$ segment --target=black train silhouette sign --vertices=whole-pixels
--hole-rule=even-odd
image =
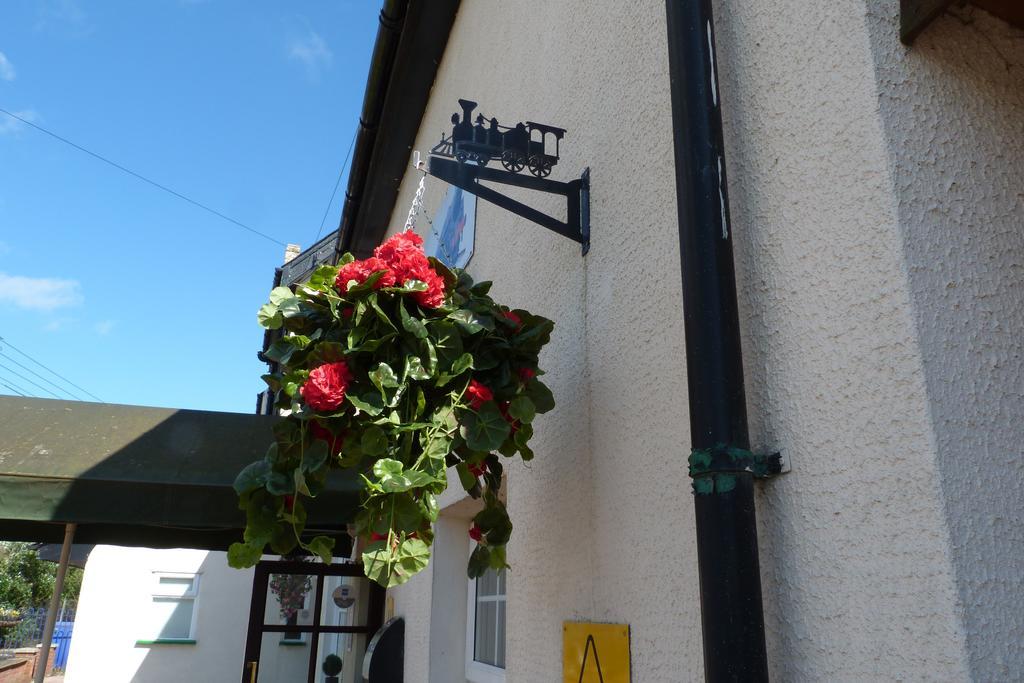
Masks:
[[[518,123],[514,126],[501,126],[495,118],[486,119],[482,114],[472,117],[478,103],[460,98],[459,103],[463,111],[452,116],[452,133],[446,136],[442,133],[440,142],[431,149],[425,170],[428,174],[581,244],[583,256],[588,252],[590,245],[590,170],[585,168],[580,177],[567,181],[559,181],[548,178],[560,158],[560,143],[566,133],[565,129],[529,121]],[[511,186],[562,197],[566,201],[564,221],[485,185],[481,181]],[[487,165],[492,161],[499,161],[502,168]]]

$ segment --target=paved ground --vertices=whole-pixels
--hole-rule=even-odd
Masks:
[[[64,674],[58,674],[60,675],[55,675],[44,678],[44,683],[63,683],[64,679]]]

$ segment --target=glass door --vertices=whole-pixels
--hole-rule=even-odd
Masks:
[[[363,652],[368,641],[381,625],[384,599],[384,590],[364,577],[360,564],[330,564],[296,561],[263,561],[256,566],[255,571],[242,683],[360,683]]]

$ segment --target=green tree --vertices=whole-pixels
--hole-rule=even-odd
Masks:
[[[55,563],[40,560],[30,544],[17,542],[0,542],[0,607],[7,607],[21,610],[30,607],[47,607],[53,592],[57,567]],[[72,601],[77,599],[81,586],[83,571],[76,567],[69,567],[62,592],[62,598]]]

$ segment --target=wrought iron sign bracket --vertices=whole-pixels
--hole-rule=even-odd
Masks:
[[[539,225],[581,244],[583,256],[587,255],[590,247],[589,186],[590,168],[585,169],[580,178],[567,182],[555,181],[456,161],[435,156],[429,156],[426,172],[435,177]],[[561,196],[566,199],[567,218],[564,222],[482,184],[481,181],[498,183]]]
[[[589,252],[590,243],[589,168],[584,170],[581,177],[568,182],[554,181],[547,178],[560,160],[560,143],[567,130],[558,127],[531,121],[520,122],[513,126],[501,126],[496,118],[487,118],[481,112],[472,117],[478,103],[460,98],[461,116],[458,112],[452,116],[452,132],[431,149],[426,169],[427,173],[476,196],[581,244],[584,257]],[[503,184],[560,196],[566,199],[566,221],[562,221],[484,185],[480,181]],[[490,161],[499,161],[504,170],[486,167]],[[519,173],[528,170],[529,175]]]

